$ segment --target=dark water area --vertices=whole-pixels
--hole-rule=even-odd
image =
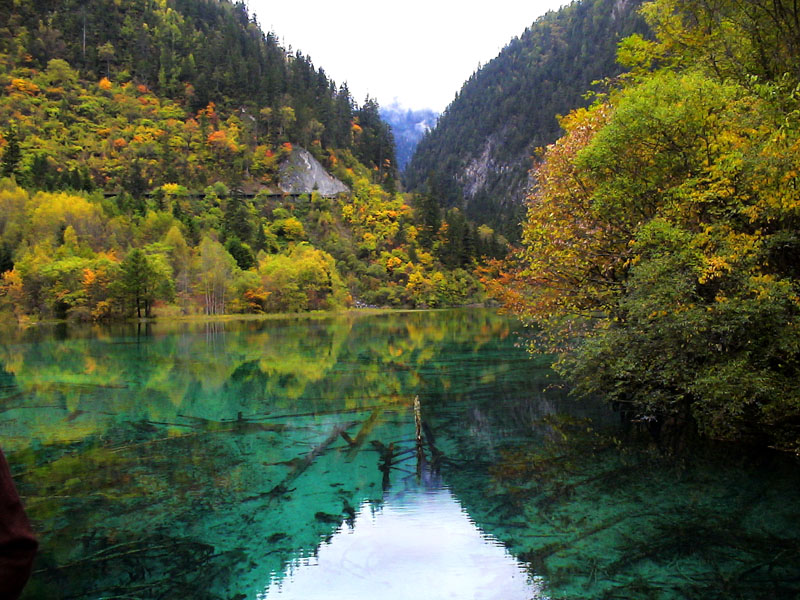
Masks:
[[[25,599],[129,598],[391,600],[588,598],[799,598],[800,586],[800,470],[793,457],[730,445],[696,443],[680,454],[671,453],[600,402],[571,399],[543,357],[530,357],[518,322],[485,309],[224,322],[136,325],[111,329],[62,326],[7,333],[0,343],[0,439],[42,546]]]

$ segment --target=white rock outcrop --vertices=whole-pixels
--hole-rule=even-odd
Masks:
[[[311,153],[300,147],[295,147],[290,154],[280,166],[279,179],[279,187],[284,194],[309,194],[316,189],[323,197],[330,197],[349,192],[349,188],[342,182],[328,173],[319,161],[317,161]]]

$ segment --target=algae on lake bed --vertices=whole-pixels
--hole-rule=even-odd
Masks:
[[[293,590],[314,589],[329,568],[349,568],[349,598],[368,598],[379,576],[385,597],[404,598],[404,582],[388,575],[399,565],[410,574],[429,551],[445,564],[470,564],[469,556],[486,551],[485,570],[473,568],[474,582],[460,577],[462,597],[495,598],[481,582],[497,577],[506,600],[537,598],[706,598],[795,597],[800,591],[800,474],[795,464],[769,452],[753,457],[711,444],[699,446],[689,455],[675,458],[626,433],[615,414],[599,403],[571,401],[541,360],[532,360],[521,346],[517,323],[484,310],[419,313],[178,325],[160,329],[25,336],[0,348],[0,433],[29,512],[41,536],[42,550],[25,598],[172,597],[178,594],[199,598],[289,598]],[[485,551],[466,543],[443,548],[424,536],[432,515],[441,507],[464,540],[485,540]],[[381,539],[381,528],[400,523],[417,532],[418,558]],[[417,470],[413,397],[420,396],[428,465]],[[336,563],[337,549],[355,547],[361,562]],[[446,597],[447,589],[430,589],[430,597]]]

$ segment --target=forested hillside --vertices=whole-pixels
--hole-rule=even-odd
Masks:
[[[583,0],[543,16],[505,47],[497,57],[474,73],[439,119],[437,126],[423,138],[405,172],[404,180],[409,190],[430,192],[445,206],[461,206],[470,218],[487,223],[513,238],[519,235],[518,225],[524,214],[523,202],[527,189],[531,159],[536,149],[554,141],[561,132],[556,116],[588,103],[585,95],[594,81],[617,75],[621,69],[615,62],[617,44],[624,35],[644,31],[645,25],[636,12],[641,0]]]
[[[800,69],[800,8],[790,0],[765,0],[706,2],[699,0],[654,0],[642,8],[656,37],[652,42],[635,35],[622,44],[619,58],[633,70],[588,109],[576,109],[561,121],[567,134],[545,150],[523,228],[523,249],[499,269],[494,289],[511,308],[535,324],[540,348],[559,353],[558,368],[576,384],[576,392],[608,398],[655,432],[698,430],[716,438],[751,441],[800,452],[800,165]]]
[[[46,177],[51,170],[38,157],[46,156],[64,172],[85,166],[95,186],[114,191],[124,182],[144,178],[149,186],[175,181],[170,169],[181,169],[181,183],[193,189],[223,178],[229,184],[238,184],[256,164],[256,182],[271,153],[284,142],[300,143],[324,159],[324,149],[350,150],[358,160],[375,171],[374,181],[393,186],[396,170],[391,133],[373,101],[358,108],[344,85],[339,87],[299,51],[289,56],[272,34],[263,34],[242,3],[213,0],[132,0],[123,3],[105,0],[90,3],[74,0],[8,2],[0,10],[0,22],[8,23],[0,32],[7,91],[19,97],[4,106],[3,123],[14,122],[22,148],[31,147],[20,167],[21,177]],[[208,173],[202,153],[209,153],[221,173]]]
[[[357,302],[398,306],[433,306],[480,300],[480,286],[471,271],[477,258],[503,254],[502,242],[490,229],[469,224],[459,211],[426,211],[427,199],[397,194],[393,138],[376,102],[369,99],[359,108],[344,86],[338,87],[301,52],[289,54],[248,15],[244,4],[224,0],[22,1],[0,7],[0,83],[0,177],[8,177],[0,185],[0,310],[18,317],[118,318],[132,315],[288,311],[344,307]],[[351,190],[334,199],[314,193],[288,197],[280,193],[281,166],[299,144]]]

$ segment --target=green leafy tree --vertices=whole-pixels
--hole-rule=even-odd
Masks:
[[[223,216],[223,230],[226,238],[238,238],[239,242],[249,243],[252,241],[255,228],[253,224],[253,214],[246,198],[238,194],[234,194],[225,201]]]
[[[145,317],[149,317],[151,305],[154,298],[153,291],[153,281],[155,274],[144,252],[137,248],[131,251],[121,265],[121,271],[120,286],[123,297],[136,313],[137,317],[141,319],[143,308]]]
[[[735,76],[712,57],[729,32],[724,19],[695,30],[693,12],[681,13],[684,3],[656,0],[647,10],[657,10],[655,43],[635,39],[623,48],[639,65],[622,87],[588,110],[576,110],[561,121],[567,134],[546,150],[523,228],[523,248],[493,284],[508,306],[536,324],[545,348],[559,353],[558,368],[575,382],[578,393],[596,394],[625,406],[643,421],[658,427],[697,425],[702,433],[721,439],[749,439],[789,449],[798,448],[800,404],[800,348],[796,334],[800,325],[800,272],[797,265],[799,199],[797,194],[799,127],[794,117],[798,102],[783,78],[754,85],[755,79]],[[738,67],[754,76],[768,73],[742,57]],[[741,50],[764,41],[747,39],[749,29],[742,28]],[[716,43],[705,46],[694,42],[708,35]],[[652,72],[640,67],[661,62],[663,67]],[[705,51],[705,61],[693,60]]]
[[[255,258],[252,251],[248,245],[243,243],[238,237],[230,237],[224,247],[235,260],[239,268],[245,270],[252,268],[255,264]]]
[[[170,300],[173,294],[173,283],[168,273],[168,266],[157,256],[148,256],[141,248],[136,248],[130,251],[120,266],[120,275],[117,288],[121,298],[139,318],[148,318],[152,316],[152,307],[155,300],[161,299]]]

